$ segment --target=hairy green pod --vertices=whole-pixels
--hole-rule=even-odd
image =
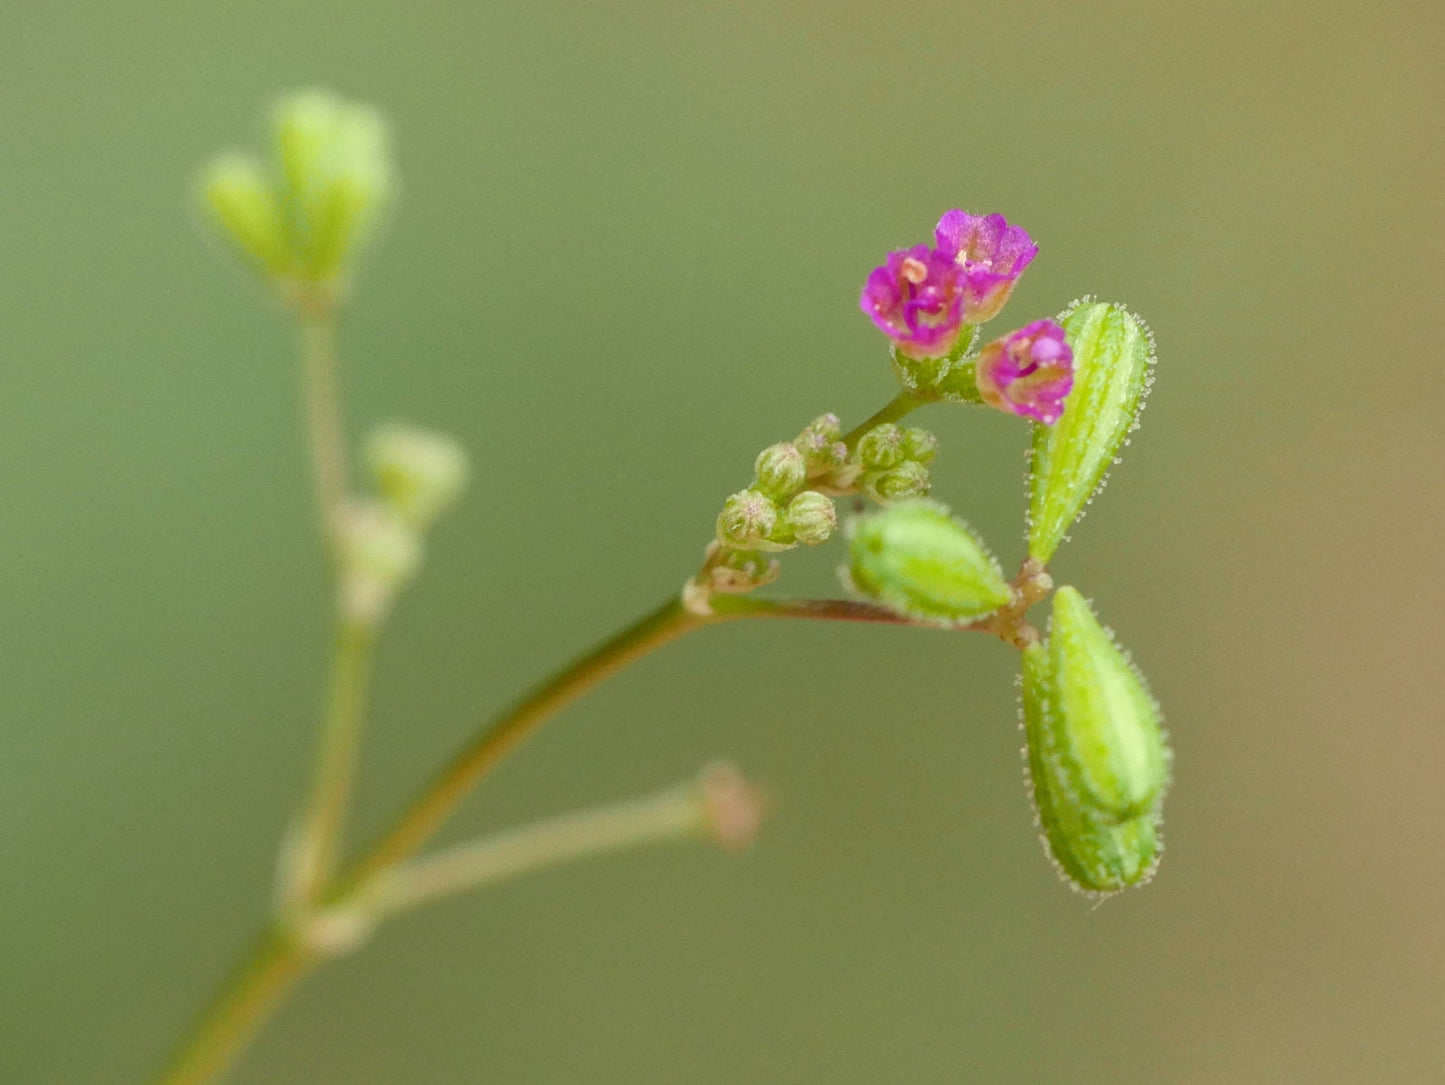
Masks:
[[[1074,797],[1100,820],[1119,824],[1157,809],[1169,779],[1169,755],[1156,706],[1141,677],[1096,618],[1080,592],[1065,585],[1054,594],[1049,646],[1053,691],[1053,724],[1049,736],[1062,780]]]
[[[946,622],[969,621],[980,618],[1011,602],[1012,595],[998,564],[979,539],[939,503],[917,498],[903,501],[856,520],[851,527],[849,575],[854,589],[891,609],[920,619]]]
[[[1061,417],[1053,426],[1035,425],[1030,468],[1029,555],[1047,563],[1066,534],[1092,496],[1102,487],[1107,472],[1137,420],[1150,379],[1154,344],[1146,326],[1121,306],[1107,303],[1079,303],[1059,318],[1073,352],[1074,381]]]
[[[1059,727],[1051,652],[1046,645],[1032,644],[1022,651],[1022,701],[1026,746],[1026,774],[1045,849],[1064,878],[1087,895],[1107,895],[1146,881],[1156,868],[1162,845],[1158,830],[1160,818],[1157,809],[1119,824],[1101,820],[1093,808],[1079,802],[1064,776],[1056,740]]]

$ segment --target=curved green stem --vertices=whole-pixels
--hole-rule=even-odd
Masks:
[[[160,1085],[205,1085],[222,1077],[237,1055],[317,960],[279,930],[267,931],[207,1010],[193,1033],[157,1080]]]
[[[856,449],[858,441],[873,428],[884,423],[896,422],[928,401],[904,388],[879,411],[844,436],[843,440],[850,452]]]
[[[493,719],[470,744],[463,748],[397,820],[393,828],[321,896],[334,908],[365,899],[372,882],[411,856],[434,834],[479,780],[546,720],[584,692],[659,647],[703,626],[743,618],[774,618],[916,624],[912,620],[871,604],[844,600],[769,600],[735,596],[716,596],[711,615],[698,615],[673,599],[585,655]],[[157,1085],[200,1085],[222,1074],[265,1018],[303,975],[323,959],[300,935],[268,934],[218,999]]]

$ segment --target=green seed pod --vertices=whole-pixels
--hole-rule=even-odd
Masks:
[[[1045,849],[1062,876],[1076,888],[1090,896],[1107,895],[1148,880],[1156,867],[1163,844],[1158,834],[1159,814],[1154,811],[1120,824],[1108,824],[1097,819],[1090,808],[1079,804],[1061,776],[1054,738],[1058,727],[1050,651],[1044,644],[1032,644],[1022,651],[1022,705],[1026,744],[1024,752],[1027,779]]]
[[[857,591],[891,609],[919,619],[951,623],[978,619],[1011,602],[1012,595],[997,562],[967,526],[949,515],[945,506],[922,499],[910,499],[854,521],[850,528],[850,582]]]
[[[1136,423],[1149,382],[1154,355],[1152,339],[1144,323],[1120,306],[1106,303],[1079,303],[1059,318],[1074,355],[1074,382],[1061,417],[1053,426],[1035,425],[1030,469],[1029,556],[1048,562],[1067,532],[1093,495],[1102,487],[1106,473]]]
[[[289,271],[292,258],[285,224],[279,203],[259,163],[252,157],[237,153],[228,153],[217,158],[204,170],[199,191],[208,211],[232,242],[270,274],[283,275]]]
[[[774,500],[786,501],[799,492],[806,479],[807,467],[804,456],[792,443],[780,443],[769,447],[759,454],[755,463],[756,482],[754,487]]]
[[[1065,586],[1055,592],[1049,640],[1055,726],[1050,733],[1061,779],[1081,805],[1087,806],[1100,821],[1122,823],[1157,809],[1168,782],[1170,760],[1157,708],[1142,679],[1097,620],[1078,590]]]
[[[837,512],[833,500],[816,491],[804,491],[793,498],[786,508],[784,517],[797,542],[806,545],[817,545],[827,540],[837,528]]]

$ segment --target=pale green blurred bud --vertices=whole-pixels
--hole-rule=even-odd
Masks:
[[[1170,759],[1156,706],[1143,681],[1075,588],[1064,586],[1055,592],[1049,638],[1050,660],[1054,686],[1054,726],[1050,731],[1057,771],[1073,796],[1104,822],[1121,823],[1157,809],[1168,783]]]
[[[862,436],[857,445],[859,459],[866,469],[884,469],[897,466],[905,460],[903,432],[895,423],[884,423],[874,427]]]
[[[929,492],[931,480],[929,471],[923,464],[912,460],[905,460],[888,470],[866,472],[862,477],[861,484],[863,491],[880,503],[887,504],[909,498],[925,496]]]
[[[1059,318],[1074,355],[1073,386],[1066,399],[1063,415],[1054,425],[1034,425],[1030,477],[1029,556],[1049,562],[1066,533],[1104,481],[1106,472],[1137,422],[1154,357],[1153,341],[1145,324],[1120,306],[1106,303],[1080,303]]]
[[[920,619],[947,622],[965,622],[980,618],[1011,602],[1012,594],[996,560],[967,526],[949,515],[944,505],[915,498],[860,518],[850,526],[851,563],[848,571],[852,586],[860,593],[893,610]]]
[[[279,202],[260,164],[253,157],[234,152],[220,155],[204,170],[199,191],[207,210],[231,242],[269,274],[284,275],[290,271],[291,259],[286,227]]]
[[[902,431],[902,447],[904,455],[907,459],[926,465],[932,462],[936,455],[938,447],[938,439],[934,434],[922,428],[910,427]]]
[[[759,454],[755,463],[756,489],[776,501],[785,501],[798,493],[806,479],[807,467],[803,453],[790,443],[780,443],[769,447]]]
[[[421,537],[413,527],[387,505],[370,501],[354,503],[345,509],[339,521],[337,552],[343,609],[352,619],[374,623],[385,614],[395,593],[418,573],[422,556]]]
[[[814,491],[804,491],[793,498],[785,510],[784,517],[797,542],[806,545],[817,545],[827,540],[835,532],[838,521],[837,512],[833,500],[822,494]]]
[[[339,274],[378,221],[393,191],[393,176],[385,123],[373,109],[344,101],[326,92],[311,90],[288,95],[275,110],[276,144],[287,191],[287,206],[295,245],[308,277],[323,281]]]
[[[375,430],[367,443],[366,458],[381,495],[409,525],[423,532],[455,502],[465,487],[469,469],[466,452],[448,436],[397,423],[390,423]]]
[[[1156,867],[1162,846],[1158,831],[1159,815],[1155,810],[1119,824],[1099,820],[1094,809],[1080,802],[1063,775],[1059,751],[1056,691],[1049,647],[1035,643],[1022,650],[1022,703],[1026,741],[1026,776],[1046,851],[1064,878],[1090,896],[1106,895],[1147,880]]]
[[[716,529],[718,540],[726,546],[734,548],[766,548],[765,543],[775,529],[777,522],[777,509],[771,499],[756,490],[748,489],[731,495],[726,501],[717,521]]]
[[[843,465],[848,457],[848,448],[841,440],[842,431],[840,420],[831,413],[821,416],[804,429],[792,443],[803,454],[809,475],[823,473]]]

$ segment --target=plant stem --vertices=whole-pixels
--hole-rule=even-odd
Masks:
[[[326,304],[301,307],[297,313],[300,324],[304,406],[317,501],[329,555],[334,551],[338,522],[348,490],[347,454],[337,370],[336,320],[334,307]]]
[[[334,873],[337,853],[352,790],[361,726],[364,717],[375,641],[375,628],[368,622],[342,617],[338,621],[333,652],[330,685],[313,777],[311,795],[294,843],[296,861],[283,870],[282,904],[314,904]]]
[[[878,425],[898,421],[927,401],[904,388],[898,392],[886,405],[865,421],[846,434],[843,439],[850,452],[856,449],[858,441],[869,431]]]
[[[498,716],[471,744],[461,750],[402,815],[395,825],[344,879],[343,894],[413,854],[438,828],[478,781],[550,716],[590,688],[651,651],[695,629],[721,619],[721,615],[703,616],[688,611],[674,598],[575,662]]]
[[[272,930],[262,937],[214,1002],[207,1008],[197,1029],[158,1079],[159,1085],[205,1085],[219,1079],[281,1001],[317,961],[280,930]]]
[[[385,877],[375,905],[381,915],[387,915],[455,893],[580,858],[656,842],[702,836],[709,828],[702,787],[695,781],[662,792],[573,813],[492,835],[403,865]]]
[[[848,600],[783,601],[719,595],[711,615],[694,614],[674,598],[584,656],[498,716],[430,784],[372,849],[321,894],[334,908],[365,901],[368,889],[416,852],[443,823],[463,797],[492,768],[548,718],[590,688],[659,647],[705,625],[743,618],[780,618],[920,624],[882,608]],[[276,932],[263,939],[211,1009],[158,1085],[203,1085],[223,1073],[266,1016],[304,974],[324,958],[294,933]]]

